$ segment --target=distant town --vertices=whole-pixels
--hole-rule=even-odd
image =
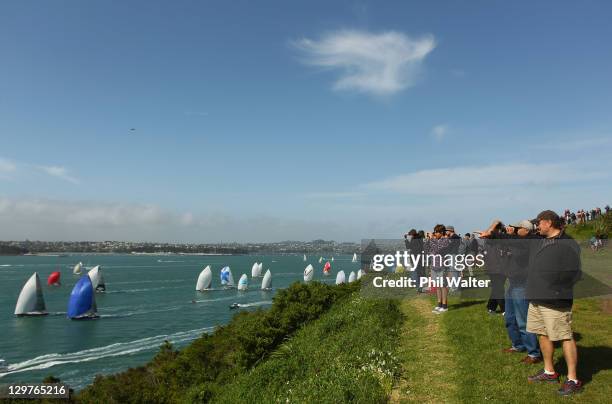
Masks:
[[[222,243],[194,244],[112,241],[26,241],[0,241],[0,255],[19,255],[89,253],[157,254],[260,254],[264,253],[295,254],[331,253],[336,254],[351,254],[359,252],[360,245],[356,243],[315,240],[307,242],[293,241],[285,241],[273,243]]]

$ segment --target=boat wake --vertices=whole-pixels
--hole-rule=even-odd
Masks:
[[[260,302],[256,302],[240,304],[239,305],[240,308],[253,307],[268,305],[270,305],[274,302],[270,301],[258,301]]]
[[[183,279],[162,279],[158,280],[130,281],[109,282],[105,283],[108,285],[123,284],[132,284],[153,283],[175,283],[184,282],[187,280]]]
[[[172,287],[159,287],[155,288],[135,289],[114,290],[104,292],[107,294],[122,293],[135,293],[152,291],[168,289],[172,289],[183,288],[183,286],[174,286]]]
[[[29,360],[9,365],[4,372],[0,371],[0,378],[12,374],[50,368],[55,366],[73,363],[89,362],[104,358],[111,357],[123,356],[145,351],[156,350],[166,340],[175,345],[191,341],[199,337],[204,333],[212,331],[216,327],[206,327],[185,331],[177,332],[172,334],[149,337],[127,342],[117,343],[106,346],[100,347],[69,353],[56,353],[39,356]]]
[[[168,307],[163,309],[145,310],[140,310],[129,312],[122,313],[118,314],[100,314],[100,318],[122,318],[145,314],[165,312],[173,311],[178,310],[185,306],[175,306],[173,307]]]
[[[227,296],[229,297],[225,297],[213,299],[207,299],[195,300],[192,302],[198,303],[213,302],[217,301],[232,300],[236,300],[236,296]]]

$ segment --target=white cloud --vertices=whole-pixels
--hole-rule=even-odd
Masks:
[[[325,68],[341,70],[340,78],[334,83],[334,90],[350,90],[378,95],[391,95],[410,87],[416,83],[417,78],[421,64],[428,54],[435,48],[436,44],[433,35],[428,35],[418,38],[413,38],[399,32],[391,31],[376,34],[363,31],[347,30],[329,33],[318,40],[314,40],[305,38],[294,42],[295,46],[305,54],[304,63]]]
[[[17,171],[17,166],[13,162],[9,160],[4,158],[0,158],[0,178],[4,178],[6,179],[10,178],[13,173]]]
[[[444,124],[440,124],[433,127],[431,131],[431,135],[435,140],[439,142],[443,140],[445,138],[449,131],[449,129],[448,125]]]
[[[67,169],[65,167],[57,166],[38,166],[39,169],[51,176],[70,182],[74,184],[79,184],[79,180],[69,174]]]
[[[483,166],[465,166],[423,170],[397,176],[364,185],[368,189],[418,195],[454,195],[458,196],[502,192],[506,194],[511,193],[511,189],[542,186],[549,186],[559,184],[569,184],[575,181],[579,183],[596,179],[604,178],[609,175],[604,171],[587,170],[567,163],[555,164],[513,163]]]

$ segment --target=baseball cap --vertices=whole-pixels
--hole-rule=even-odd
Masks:
[[[517,228],[523,228],[533,232],[534,226],[530,220],[525,220],[522,220],[510,226]]]

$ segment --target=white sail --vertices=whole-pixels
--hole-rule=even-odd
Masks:
[[[352,262],[357,262],[357,255],[355,252],[352,258]]]
[[[305,263],[307,260],[307,258],[305,254],[304,253],[303,260]]]
[[[263,268],[263,263],[261,263],[263,262],[259,263],[258,268],[258,276],[262,276]]]
[[[336,285],[342,284],[345,283],[346,279],[345,274],[343,270],[342,270],[338,272],[336,279]]]
[[[357,273],[357,280],[361,279],[361,277],[362,277],[364,273],[362,269],[359,269]]]
[[[334,261],[334,257],[332,255],[331,260],[332,263]]]
[[[349,275],[349,277],[348,282],[350,283],[355,281],[356,279],[356,275],[354,271],[351,271]]]
[[[314,269],[312,265],[310,264],[305,268],[304,273],[304,281],[307,282],[311,281],[313,278],[314,273]]]
[[[255,262],[252,267],[251,272],[251,276],[254,277],[258,276],[259,266],[260,265],[256,262]]]
[[[23,287],[19,295],[15,308],[14,314],[20,316],[28,316],[43,315],[47,314],[40,280],[37,272],[35,272],[28,280]]]
[[[320,257],[318,262],[321,263],[322,263],[323,259],[323,257]]]
[[[270,270],[268,269],[265,273],[262,281],[261,288],[263,290],[267,290],[271,289],[272,275]]]
[[[243,291],[243,290],[247,290],[248,286],[248,278],[246,274],[243,274],[240,278],[238,284],[237,289]]]
[[[88,272],[88,275],[92,283],[93,288],[97,291],[103,291],[105,290],[105,286],[104,279],[102,273],[102,269],[100,265],[97,265]]]
[[[199,291],[210,289],[212,281],[212,273],[211,268],[210,266],[206,266],[201,272],[197,280],[196,286],[196,290]]]
[[[73,269],[73,274],[81,274],[81,270],[83,265],[82,262],[80,262],[76,264]]]

